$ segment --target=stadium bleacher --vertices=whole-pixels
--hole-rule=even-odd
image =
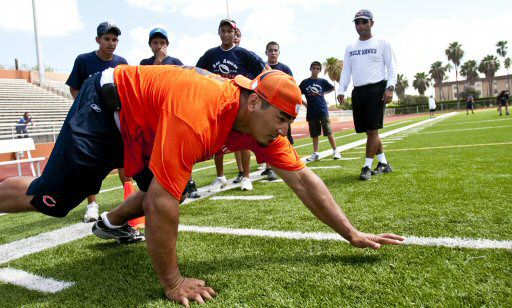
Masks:
[[[60,128],[72,103],[71,99],[48,90],[48,87],[43,88],[29,83],[21,79],[0,79],[0,119],[0,139],[11,139],[16,137],[15,125],[22,116],[24,112],[29,112],[35,124],[34,126],[29,126],[29,136],[33,138],[36,142],[42,142],[53,141],[60,130]],[[52,82],[55,88],[60,87],[64,93],[64,84],[60,85],[56,82]]]

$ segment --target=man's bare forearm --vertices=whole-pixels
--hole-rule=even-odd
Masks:
[[[293,172],[283,172],[277,169],[276,171],[293,190],[310,211],[319,219],[330,227],[335,231],[346,239],[350,241],[353,234],[357,231],[350,222],[333,198],[331,194],[321,179],[307,167],[299,171]]]

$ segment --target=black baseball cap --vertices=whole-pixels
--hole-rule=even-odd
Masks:
[[[370,10],[364,9],[360,9],[355,15],[353,21],[354,21],[357,19],[362,19],[373,20],[373,15]]]
[[[109,32],[115,34],[119,36],[121,35],[121,31],[116,25],[112,23],[107,21],[108,22],[103,22],[98,25],[97,30],[97,36],[99,37]]]
[[[221,20],[221,21],[219,25],[219,29],[220,28],[224,25],[226,25],[226,24],[230,26],[234,29],[237,29],[237,25],[235,21],[231,19],[225,19]]]

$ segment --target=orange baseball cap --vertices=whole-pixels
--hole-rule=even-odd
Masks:
[[[302,94],[293,77],[279,70],[269,70],[264,71],[252,80],[242,75],[237,75],[234,79],[236,84],[246,89],[255,91],[261,97],[277,108],[295,118],[297,115],[302,104]]]

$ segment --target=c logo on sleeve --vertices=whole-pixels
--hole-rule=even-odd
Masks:
[[[43,202],[46,206],[50,207],[54,207],[56,205],[56,201],[55,200],[52,196],[46,195],[44,195],[43,198]]]

